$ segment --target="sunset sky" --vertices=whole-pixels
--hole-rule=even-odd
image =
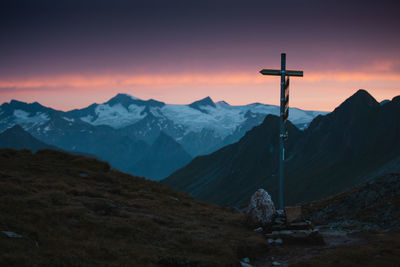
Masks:
[[[193,0],[93,1],[86,0],[74,1],[17,1],[0,1],[0,104],[13,99],[30,102],[37,101],[44,105],[63,110],[85,107],[94,102],[104,102],[118,93],[127,93],[143,99],[151,98],[173,104],[187,104],[209,95],[215,101],[224,100],[231,104],[240,105],[255,102],[279,104],[279,77],[263,76],[258,72],[264,68],[280,68],[280,52],[287,53],[287,68],[304,70],[304,77],[291,79],[291,106],[307,109],[331,111],[359,88],[367,89],[378,101],[392,98],[400,93],[400,1],[369,1],[326,1],[306,0],[302,1],[232,0]]]

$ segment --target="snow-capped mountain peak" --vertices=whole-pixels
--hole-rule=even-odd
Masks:
[[[108,104],[111,106],[115,105],[116,104],[120,104],[127,107],[128,106],[133,103],[137,101],[142,101],[141,99],[134,97],[128,94],[124,94],[120,93],[118,94],[105,103],[103,104]]]
[[[232,106],[224,101],[220,101],[215,103],[209,96],[188,105],[173,105],[164,103],[153,99],[147,100],[134,99],[125,94],[119,94],[103,104],[97,104],[88,108],[88,112],[84,112],[84,109],[79,111],[79,118],[84,121],[94,125],[107,125],[117,129],[123,128],[127,126],[135,124],[148,116],[153,117],[158,121],[156,125],[165,125],[158,127],[163,131],[166,124],[178,126],[185,133],[199,133],[204,130],[212,131],[214,136],[218,136],[218,138],[224,138],[234,133],[239,126],[247,121],[252,120],[251,126],[254,126],[262,122],[263,118],[268,114],[279,115],[279,107],[275,106],[256,103],[240,106]],[[304,128],[318,113],[291,108],[289,119],[295,124],[299,125],[300,128]],[[175,137],[182,138],[182,133]]]
[[[134,100],[140,100],[142,99],[133,96],[129,94],[123,93],[119,93],[114,97],[111,99],[116,98],[128,98]]]
[[[208,96],[200,100],[194,102],[188,105],[190,107],[194,109],[197,109],[203,112],[205,111],[201,108],[209,106],[210,107],[216,107],[216,106],[212,99]]]
[[[214,102],[209,96],[188,105],[176,105],[168,104],[153,99],[147,100],[138,99],[126,94],[118,94],[103,104],[93,104],[85,108],[66,112],[57,111],[44,107],[37,103],[29,104],[17,101],[3,104],[0,108],[0,130],[8,128],[17,123],[22,125],[26,129],[34,129],[44,134],[48,134],[47,128],[55,119],[58,126],[50,126],[55,129],[59,127],[80,127],[85,125],[98,126],[102,125],[109,126],[121,132],[125,135],[132,135],[151,144],[161,131],[165,132],[179,143],[192,155],[196,155],[213,151],[216,147],[235,142],[254,126],[259,125],[268,114],[279,115],[279,107],[257,103],[238,106],[230,105],[224,101]],[[301,129],[306,127],[314,117],[325,112],[304,111],[299,109],[290,108],[289,119]]]

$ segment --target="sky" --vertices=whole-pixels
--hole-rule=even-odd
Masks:
[[[142,99],[154,99],[173,104],[187,104],[210,95],[215,102],[223,100],[233,105],[243,105],[256,102],[279,105],[280,77],[260,75],[259,71],[264,68],[280,68],[280,53],[287,53],[287,69],[304,70],[304,77],[291,78],[290,92],[291,106],[304,109],[331,111],[359,89],[366,89],[379,101],[400,95],[400,2],[383,0],[344,1],[288,0],[284,1],[254,0],[243,1],[233,0],[179,0],[107,1],[103,0],[35,1],[3,0],[0,4],[0,103],[15,99],[28,102],[36,101],[44,105],[63,110],[85,107],[93,103],[103,103],[118,93],[126,93]]]

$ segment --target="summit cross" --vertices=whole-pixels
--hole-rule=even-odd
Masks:
[[[283,176],[284,170],[283,166],[284,160],[284,141],[288,138],[285,127],[287,119],[289,115],[289,76],[303,77],[303,71],[295,70],[286,70],[286,54],[282,52],[281,57],[281,69],[264,69],[259,72],[264,75],[268,75],[281,76],[281,83],[280,106],[280,131],[279,144],[280,148],[279,155],[279,209],[283,210],[284,206],[283,201]]]

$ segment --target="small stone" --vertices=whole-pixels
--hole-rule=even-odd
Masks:
[[[279,217],[277,217],[276,219],[275,217],[274,223],[279,224],[284,224],[285,222],[283,218]]]
[[[115,203],[111,201],[107,201],[106,203],[108,207],[113,208],[117,208],[118,207]]]
[[[279,231],[279,235],[292,235],[294,232],[290,230],[281,230],[283,231]]]
[[[244,258],[241,260],[245,263],[250,263],[250,259],[246,257],[247,258]]]
[[[88,177],[88,174],[86,173],[80,173],[79,176],[84,177]]]
[[[283,240],[280,238],[276,239],[275,238],[275,243],[278,244],[283,244]]]
[[[253,267],[253,266],[247,263],[240,261],[241,266],[244,267]]]
[[[268,238],[267,241],[269,244],[273,244],[275,242],[274,239],[270,238]]]
[[[2,233],[8,237],[9,238],[23,238],[23,236],[14,232],[8,231],[1,231],[1,233]]]
[[[263,228],[261,227],[259,227],[253,230],[255,232],[262,232],[263,230]]]
[[[277,262],[278,261],[273,261],[272,264],[272,266],[281,266],[281,263]]]
[[[280,209],[278,210],[276,210],[276,214],[279,216],[284,216],[285,214],[284,215],[284,210]]]

